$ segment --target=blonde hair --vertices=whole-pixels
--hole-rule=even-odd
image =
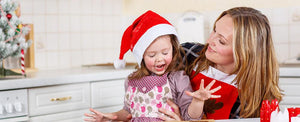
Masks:
[[[260,117],[260,107],[263,100],[269,100],[276,99],[280,102],[282,98],[282,94],[280,89],[278,85],[279,69],[278,63],[276,57],[275,51],[273,46],[273,42],[269,22],[266,16],[259,11],[252,8],[246,7],[236,7],[223,12],[216,21],[220,20],[223,16],[227,15],[231,16],[234,25],[233,36],[233,49],[235,66],[233,72],[230,74],[236,74],[235,83],[239,89],[240,107],[240,116],[245,118],[252,117]],[[204,49],[198,54],[200,55],[191,66],[188,67],[187,71],[190,75],[194,66],[198,65],[196,70],[196,74],[203,70],[207,70],[209,66],[214,66],[214,63],[206,59],[205,54],[204,54],[206,50],[207,44]],[[215,23],[214,26],[215,29]]]
[[[173,48],[172,55],[173,56],[172,60],[167,69],[165,72],[170,72],[174,71],[183,70],[183,63],[181,54],[183,51],[182,47],[180,45],[178,40],[176,36],[172,34],[168,35],[163,35],[166,36],[170,36],[172,47]],[[128,79],[139,79],[145,76],[147,76],[151,74],[151,73],[146,67],[144,60],[142,60],[141,65],[141,67],[136,66],[136,71],[129,76]]]

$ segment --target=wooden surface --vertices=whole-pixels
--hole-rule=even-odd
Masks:
[[[169,122],[215,122],[215,120],[211,119],[204,119],[202,120],[189,121],[166,121]]]
[[[34,28],[33,24],[26,24],[31,28],[29,33],[27,34],[25,38],[27,39],[25,40],[30,40],[28,39],[32,40],[31,46],[27,49],[27,51],[25,55],[25,67],[27,71],[27,69],[34,70],[35,68],[35,63],[34,56],[35,58],[34,43],[35,45],[34,40]]]

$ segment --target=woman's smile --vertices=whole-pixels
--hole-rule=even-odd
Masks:
[[[209,46],[208,46],[207,50],[210,52],[217,52]]]

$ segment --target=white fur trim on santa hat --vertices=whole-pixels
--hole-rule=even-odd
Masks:
[[[114,65],[115,69],[124,69],[126,65],[126,64],[125,60],[116,59],[114,62]]]
[[[177,39],[178,38],[177,33],[175,29],[172,25],[168,24],[158,24],[148,29],[140,38],[135,45],[133,49],[133,53],[135,57],[137,60],[139,67],[140,67],[142,59],[143,59],[143,55],[145,51],[152,42],[158,37],[163,35],[172,34],[176,35]]]

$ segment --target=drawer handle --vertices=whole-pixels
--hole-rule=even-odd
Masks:
[[[64,101],[69,100],[73,97],[69,96],[68,97],[54,98],[51,99],[51,101]]]

